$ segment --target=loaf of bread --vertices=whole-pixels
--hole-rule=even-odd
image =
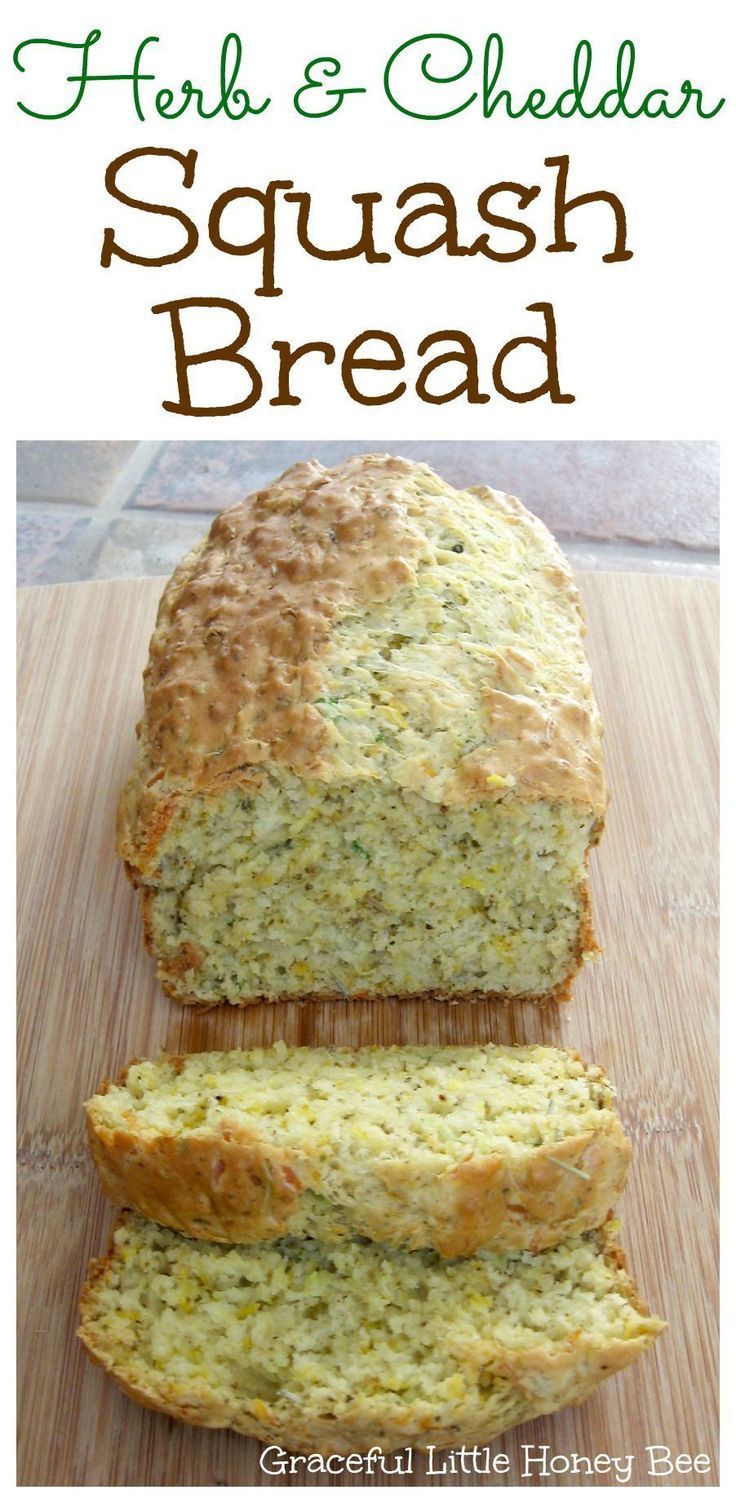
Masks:
[[[269,1049],[198,1054],[136,1062],[86,1104],[89,1137],[104,1189],[113,1201],[193,1237],[247,1243],[289,1236],[309,1236],[328,1244],[358,1234],[396,1247],[432,1248],[445,1258],[466,1255],[480,1248],[538,1250],[601,1224],[614,1206],[627,1174],[629,1151],[604,1074],[567,1051],[543,1046],[498,1047],[289,1048],[283,1042]]]
[[[197,1242],[125,1212],[108,1258],[93,1262],[83,1294],[81,1337],[89,1353],[137,1401],[195,1425],[229,1428],[295,1449],[337,1454],[383,1447],[477,1444],[522,1421],[584,1400],[602,1379],[635,1361],[663,1327],[640,1301],[609,1231],[594,1232],[539,1254],[486,1252],[447,1263],[430,1252],[402,1252],[354,1239],[330,1246],[306,1238],[243,1246]]]
[[[361,455],[332,470],[307,462],[218,516],[205,540],[181,562],[163,593],[144,678],[145,700],[137,761],[120,803],[119,849],[142,896],[145,935],[165,989],[181,1002],[245,1004],[273,999],[416,998],[561,999],[593,941],[586,858],[601,832],[606,802],[600,725],[584,651],[581,607],[569,568],[548,531],[517,500],[486,488],[456,491],[425,466],[382,455]]]

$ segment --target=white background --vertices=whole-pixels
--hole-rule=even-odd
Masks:
[[[677,95],[684,77],[700,86],[709,105],[728,92],[731,69],[723,28],[724,5],[646,4],[424,3],[232,5],[39,3],[9,7],[6,91],[14,144],[5,181],[13,206],[10,251],[11,399],[16,437],[369,437],[378,425],[386,436],[502,436],[713,437],[727,411],[717,373],[724,350],[723,299],[734,251],[726,229],[733,185],[724,147],[730,112],[704,122],[689,108],[680,120],[509,121],[499,112],[486,121],[477,103],[450,121],[413,121],[390,107],[382,88],[383,66],[398,43],[422,31],[446,30],[466,39],[475,53],[471,86],[479,87],[483,43],[490,30],[502,32],[506,55],[502,80],[520,100],[536,84],[554,97],[569,84],[574,44],[584,36],[594,45],[591,99],[613,84],[617,46],[631,36],[639,52],[631,100],[658,85]],[[209,245],[206,220],[216,195],[237,184],[264,187],[270,178],[288,178],[314,196],[313,232],[326,246],[352,242],[358,224],[351,193],[374,190],[384,195],[377,216],[379,239],[392,250],[398,191],[425,178],[452,188],[466,237],[482,232],[474,204],[484,186],[506,178],[545,186],[524,216],[539,233],[536,250],[512,265],[435,253],[418,261],[395,254],[390,265],[315,262],[297,247],[294,206],[279,210],[280,298],[255,297],[257,258],[226,256]],[[411,389],[418,341],[436,328],[459,327],[471,333],[487,375],[501,345],[516,334],[539,333],[540,318],[524,309],[537,300],[555,305],[561,382],[576,402],[512,404],[495,394],[486,406],[422,404]],[[186,420],[160,407],[176,393],[169,315],[152,316],[151,304],[191,295],[230,297],[246,307],[254,327],[248,349],[265,378],[263,399],[244,415]],[[310,356],[294,383],[304,400],[299,408],[270,408],[276,380],[272,340],[328,339],[339,350],[368,325],[394,331],[406,351],[409,392],[394,404],[374,409],[356,406],[342,390],[338,369]],[[122,152],[147,144],[199,150],[195,186],[184,191],[179,167],[167,159],[152,172],[129,167],[128,189],[179,206],[198,223],[202,241],[188,261],[161,269],[99,264],[103,230],[111,224],[124,245],[143,251],[179,243],[179,227],[121,207],[104,191],[104,167]],[[162,38],[146,55],[158,84],[146,86],[147,122],[136,121],[129,83],[91,84],[77,112],[62,122],[35,121],[19,113],[15,100],[46,109],[51,94],[66,104],[74,87],[61,82],[79,56],[48,48],[25,51],[26,74],[15,71],[9,56],[16,41],[36,35],[81,40],[94,24],[104,33],[91,55],[93,71],[126,71],[144,34]],[[256,100],[272,96],[268,110],[240,121],[159,120],[152,109],[153,89],[191,77],[215,101],[221,39],[234,28],[247,48],[241,78]],[[626,207],[633,261],[607,266],[600,255],[611,248],[612,214],[605,207],[581,208],[567,221],[577,252],[550,256],[553,173],[542,160],[569,153],[571,193],[605,187],[618,193]],[[367,87],[328,119],[308,121],[296,115],[291,101],[309,59],[324,52],[342,60],[344,82]],[[238,400],[243,380],[235,367],[209,367],[191,379],[201,402]],[[209,316],[211,329],[197,326],[200,349],[235,330]],[[435,92],[441,109],[466,96],[465,82]],[[255,219],[235,209],[226,227],[254,233]],[[434,53],[438,67],[453,65],[458,48]]]

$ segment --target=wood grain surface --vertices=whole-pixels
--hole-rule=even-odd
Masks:
[[[133,754],[134,726],[141,707],[140,679],[161,582],[149,579],[47,587],[21,592],[19,745],[20,1055],[19,1201],[20,1225],[20,1485],[308,1485],[326,1480],[299,1470],[292,1478],[266,1477],[259,1468],[260,1446],[232,1433],[195,1430],[139,1408],[88,1362],[76,1338],[77,1299],[89,1257],[105,1251],[113,1214],[102,1198],[85,1148],[81,1104],[102,1081],[137,1054],[271,1043],[543,1041],[570,1045],[607,1067],[619,1090],[621,1113],[636,1150],[632,1174],[622,1205],[624,1243],[644,1295],[670,1326],[641,1364],[605,1383],[585,1405],[519,1428],[491,1443],[512,1458],[507,1477],[429,1476],[418,1454],[412,1478],[378,1476],[377,1485],[544,1482],[538,1474],[522,1479],[523,1446],[549,1447],[548,1456],[633,1456],[632,1483],[714,1485],[717,1440],[716,1085],[717,814],[716,585],[688,578],[595,573],[581,579],[589,620],[589,647],[604,718],[612,799],[608,828],[593,868],[594,903],[604,958],[578,979],[573,1002],[561,1010],[475,1005],[285,1005],[197,1014],[164,999],[142,947],[137,902],[113,854],[115,801]],[[712,1457],[708,1475],[650,1477],[647,1445]],[[616,1485],[615,1475],[557,1474],[549,1485]],[[355,1474],[343,1484],[364,1485],[369,1479]]]

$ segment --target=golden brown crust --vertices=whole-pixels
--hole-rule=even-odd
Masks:
[[[515,1168],[499,1159],[469,1160],[455,1168],[438,1187],[438,1196],[451,1187],[455,1193],[454,1203],[449,1199],[442,1218],[443,1228],[432,1243],[443,1257],[468,1256],[483,1246],[495,1249],[522,1248],[536,1253],[568,1237],[599,1227],[609,1215],[623,1189],[632,1152],[618,1120],[611,1117],[602,1131],[580,1134],[557,1145],[532,1150],[522,1167]]]
[[[489,780],[501,770],[504,776],[513,779],[515,795],[520,799],[541,799],[578,801],[604,816],[605,796],[599,738],[595,726],[597,708],[570,696],[548,695],[541,701],[518,691],[510,692],[489,685],[484,692],[484,710],[492,741],[463,757],[459,765],[455,782],[460,795],[453,802],[473,803],[487,797]],[[499,759],[499,743],[503,748],[503,758]]]
[[[238,1123],[223,1122],[217,1136],[165,1135],[143,1138],[132,1130],[110,1129],[101,1121],[94,1099],[87,1104],[87,1124],[91,1151],[100,1175],[103,1190],[116,1205],[132,1207],[150,1219],[196,1237],[233,1242],[268,1240],[285,1235],[303,1186],[286,1153],[261,1143]]]
[[[488,1374],[488,1399],[469,1404],[448,1423],[441,1412],[429,1417],[408,1404],[399,1412],[392,1394],[390,1415],[383,1418],[373,1402],[365,1407],[357,1397],[338,1419],[295,1409],[286,1421],[267,1400],[246,1399],[237,1407],[221,1402],[206,1383],[188,1385],[137,1369],[133,1355],[124,1369],[106,1347],[95,1323],[94,1289],[116,1262],[114,1244],[105,1258],[93,1260],[80,1303],[82,1322],[78,1334],[90,1356],[135,1402],[186,1423],[211,1428],[227,1428],[292,1451],[306,1451],[327,1456],[367,1451],[375,1445],[387,1453],[410,1444],[417,1448],[480,1445],[507,1429],[535,1417],[586,1401],[600,1382],[636,1362],[665,1326],[652,1317],[628,1274],[626,1259],[609,1224],[598,1233],[601,1250],[609,1266],[618,1271],[618,1291],[650,1325],[642,1335],[603,1342],[583,1331],[574,1332],[564,1344],[553,1350],[546,1344],[520,1350],[508,1349],[496,1342],[486,1344],[481,1370]],[[494,1379],[507,1383],[512,1398],[501,1421],[497,1418]]]
[[[514,498],[481,486],[462,493],[442,484],[428,467],[388,455],[358,455],[330,471],[314,461],[295,465],[270,486],[217,516],[206,539],[181,562],[163,593],[144,678],[145,714],[139,728],[139,761],[118,805],[119,852],[133,869],[144,870],[182,800],[193,792],[235,785],[258,792],[266,765],[282,765],[307,778],[333,777],[329,724],[318,707],[334,625],[345,612],[385,602],[416,584],[417,566],[428,550],[423,510],[438,493],[452,505],[471,496],[483,500],[514,534],[532,539],[538,554],[535,587],[564,608],[580,645],[584,629],[582,609],[571,571],[547,530]],[[478,716],[487,744],[462,757],[442,796],[445,805],[466,805],[498,795],[498,777],[510,777],[519,799],[549,798],[574,803],[604,816],[606,801],[599,723],[590,689],[573,663],[558,692],[538,682],[536,661],[512,645],[488,645],[486,686]]]
[[[274,758],[306,773],[316,771],[326,739],[323,717],[312,706],[323,680],[318,664],[339,609],[358,602],[386,601],[411,579],[423,539],[419,528],[410,524],[397,487],[407,462],[388,459],[348,464],[331,473],[315,462],[298,464],[270,486],[218,516],[192,567],[184,561],[163,596],[146,675],[146,720],[152,759],[172,776],[201,787],[220,783],[224,774]]]

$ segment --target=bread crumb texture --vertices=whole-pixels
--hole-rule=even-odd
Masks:
[[[90,1142],[106,1191],[114,1201],[194,1237],[243,1243],[300,1234],[335,1243],[357,1233],[394,1246],[431,1247],[450,1258],[482,1247],[538,1249],[603,1223],[624,1186],[630,1151],[614,1109],[612,1090],[601,1068],[587,1065],[574,1053],[546,1046],[291,1048],[280,1042],[271,1048],[178,1056],[132,1063],[118,1084],[108,1085],[86,1105]]]
[[[138,1401],[195,1424],[231,1428],[293,1448],[340,1453],[382,1446],[476,1443],[532,1417],[584,1399],[602,1379],[635,1361],[662,1328],[639,1301],[610,1233],[592,1233],[542,1253],[486,1253],[447,1263],[430,1252],[403,1253],[357,1239],[329,1247],[310,1238],[244,1247],[198,1243],[127,1213],[118,1227],[110,1256],[93,1264],[83,1295],[81,1336],[90,1354]]]
[[[593,942],[588,915],[586,856],[602,829],[606,801],[599,720],[583,646],[583,616],[570,570],[548,531],[514,499],[489,489],[455,491],[425,466],[379,455],[358,457],[331,471],[307,462],[218,517],[205,540],[180,565],[164,593],[150,650],[137,764],[120,801],[119,847],[133,881],[142,886],[146,936],[167,990],[184,1001],[250,1001],[284,997],[562,995]]]

